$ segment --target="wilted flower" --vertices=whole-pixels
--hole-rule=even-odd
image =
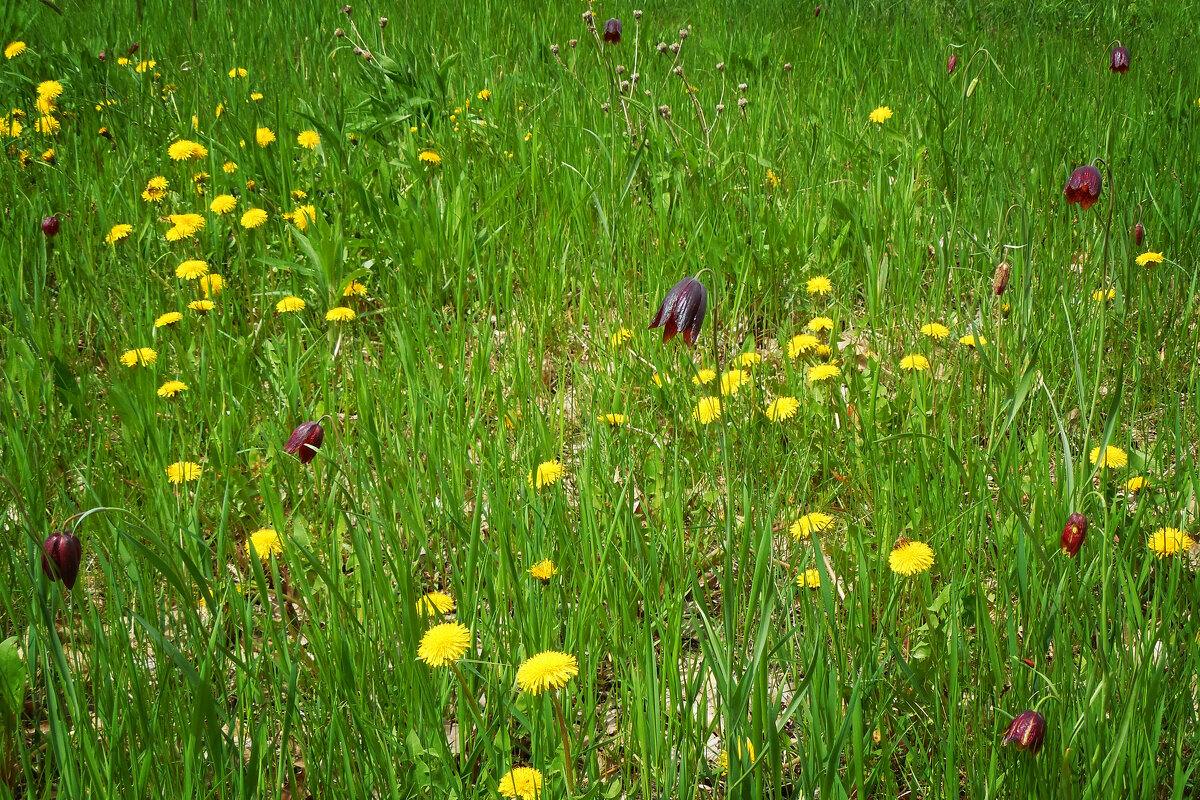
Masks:
[[[1086,165],[1077,168],[1072,173],[1063,191],[1067,198],[1068,204],[1077,203],[1085,210],[1091,207],[1099,197],[1102,189],[1102,175],[1094,165]]]
[[[1124,73],[1129,70],[1130,62],[1130,55],[1128,49],[1123,46],[1118,44],[1112,51],[1110,59],[1110,70],[1115,73]]]
[[[285,445],[284,451],[289,454],[296,455],[302,463],[307,464],[315,458],[316,450],[322,446],[324,434],[323,428],[318,422],[310,421],[301,424],[295,428]]]
[[[82,546],[80,541],[72,532],[63,530],[52,533],[43,543],[42,568],[45,575],[52,580],[61,580],[68,590],[73,589],[77,579],[82,557]]]
[[[669,342],[677,333],[682,332],[684,340],[689,346],[694,346],[700,334],[705,315],[707,303],[707,290],[695,277],[686,277],[678,282],[670,289],[649,326],[649,329],[664,327],[663,342]]]
[[[622,35],[622,24],[618,19],[612,18],[605,22],[603,38],[605,42],[615,43],[620,43]]]
[[[1073,512],[1069,517],[1062,533],[1060,542],[1062,551],[1070,557],[1075,557],[1084,543],[1088,529],[1088,519],[1079,512]]]
[[[1002,741],[1002,745],[1015,744],[1018,750],[1027,750],[1036,754],[1041,747],[1045,736],[1046,724],[1044,716],[1037,711],[1027,710],[1017,715],[1008,726]]]
[[[41,224],[41,230],[46,237],[53,238],[58,234],[60,227],[60,220],[55,216],[51,215],[42,219]]]

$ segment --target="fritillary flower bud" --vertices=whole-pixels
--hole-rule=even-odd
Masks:
[[[1110,70],[1115,73],[1123,74],[1130,68],[1130,55],[1128,49],[1121,45],[1119,45],[1113,49],[1110,59]]]
[[[1135,244],[1140,247],[1143,243],[1144,237],[1144,228],[1141,222],[1138,222],[1134,228],[1134,236]]]
[[[107,56],[106,51],[102,51],[98,54],[98,58],[101,62],[105,62]]]
[[[1084,543],[1088,529],[1088,521],[1085,516],[1078,512],[1073,512],[1069,517],[1062,533],[1060,542],[1062,551],[1072,558],[1076,556]]]
[[[822,8],[819,4],[814,10],[814,18],[816,18],[820,16],[822,9]]]
[[[1043,744],[1046,728],[1046,722],[1044,716],[1035,710],[1026,710],[1017,715],[1010,724],[1002,741],[1002,745],[1014,744],[1018,750],[1028,750],[1032,753],[1036,754]]]
[[[947,62],[947,70],[950,75],[955,71],[957,64],[958,60],[956,54],[952,54],[949,58]]]
[[[139,50],[140,44],[139,42],[134,42],[128,47],[126,55],[131,56],[135,54]]]
[[[324,433],[322,426],[314,421],[303,423],[295,428],[284,447],[286,453],[296,455],[303,464],[309,463],[315,458],[316,450],[321,447],[323,441]]]
[[[1091,207],[1100,196],[1102,188],[1102,177],[1098,169],[1092,165],[1086,165],[1077,168],[1073,171],[1063,192],[1067,199],[1068,204],[1077,203],[1085,210]]]
[[[58,234],[60,227],[60,220],[55,216],[51,215],[44,218],[41,222],[41,230],[46,237],[53,238]]]
[[[80,540],[69,531],[55,531],[43,542],[42,568],[45,575],[52,580],[61,580],[68,590],[73,589],[78,576],[82,555],[82,546]]]
[[[614,17],[606,21],[604,28],[603,41],[615,44],[620,43],[622,35],[622,25],[620,21]]]
[[[707,292],[703,284],[693,277],[686,277],[674,285],[667,293],[648,329],[663,327],[663,343],[669,342],[677,333],[683,332],[684,341],[690,346],[694,346],[699,337],[705,316],[707,304]]]
[[[993,289],[995,297],[1003,294],[1007,287],[1011,272],[1011,265],[1007,262],[1001,262],[997,267],[994,273],[993,282]]]

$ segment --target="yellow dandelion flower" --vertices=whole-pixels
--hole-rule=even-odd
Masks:
[[[736,395],[742,386],[751,383],[751,379],[749,375],[746,371],[738,369],[728,371],[721,376],[720,386],[721,394],[724,396]]]
[[[842,373],[840,369],[836,364],[818,364],[809,366],[806,371],[806,378],[811,383],[828,380],[838,376]]]
[[[1092,296],[1095,301],[1103,303],[1113,300],[1116,294],[1115,288],[1110,288],[1107,290],[1099,289],[1094,292]]]
[[[119,57],[117,60],[117,64],[120,66],[128,66],[130,60],[126,57]]]
[[[359,282],[352,280],[343,290],[342,297],[362,296],[366,296],[368,291],[366,286]]]
[[[219,294],[223,290],[224,280],[220,274],[213,273],[205,276],[200,279],[199,285],[203,293],[206,298]]]
[[[419,154],[418,159],[421,162],[434,166],[441,165],[442,160],[439,154],[432,150],[424,150]]]
[[[200,160],[206,158],[208,154],[207,148],[196,142],[184,139],[180,139],[173,143],[168,148],[168,154],[171,159],[175,161],[194,160]]]
[[[301,298],[289,295],[278,301],[275,308],[277,313],[293,313],[301,311],[306,307],[305,301]]]
[[[315,149],[320,143],[320,136],[315,130],[303,130],[297,136],[297,142],[299,146],[308,149]]]
[[[905,371],[924,371],[929,369],[930,365],[929,361],[925,356],[918,354],[912,354],[904,357],[900,363],[900,368]]]
[[[820,572],[816,569],[808,569],[796,577],[796,583],[799,588],[817,589],[821,586],[820,577]]]
[[[817,276],[808,280],[806,284],[806,290],[809,295],[827,295],[831,293],[832,289],[832,284],[829,278],[824,276]]]
[[[294,225],[301,230],[306,230],[310,222],[315,222],[316,215],[314,205],[298,206],[290,215],[286,214],[284,216],[291,220]]]
[[[255,91],[250,94],[250,100],[257,102],[263,98],[263,93]]]
[[[120,362],[127,367],[134,368],[138,366],[148,366],[156,362],[157,356],[156,351],[148,347],[141,347],[128,350],[124,352],[120,358]]]
[[[805,328],[813,333],[819,333],[823,331],[829,331],[833,329],[834,324],[832,318],[825,316],[822,316],[811,319]]]
[[[789,358],[794,359],[800,355],[811,351],[818,347],[819,343],[815,336],[808,334],[798,334],[790,339],[787,345],[787,351]]]
[[[768,419],[774,422],[781,422],[790,419],[797,411],[800,405],[799,401],[795,397],[787,396],[782,396],[771,402],[766,408],[765,413]]]
[[[186,260],[178,266],[175,273],[177,278],[185,280],[195,280],[208,274],[208,268],[206,263],[201,260]]]
[[[476,97],[478,99],[486,101],[490,99],[491,93],[490,89],[484,88],[477,93]]]
[[[565,468],[557,459],[540,463],[536,471],[536,479],[532,470],[527,477],[527,482],[531,488],[535,488],[539,489],[556,483],[565,473]]]
[[[536,563],[528,569],[528,573],[534,578],[543,582],[547,582],[559,573],[552,560],[545,559]]]
[[[267,221],[268,216],[265,210],[258,208],[250,208],[242,216],[240,222],[243,228],[250,229],[254,229],[259,227]]]
[[[655,372],[651,378],[652,382],[659,388],[663,388],[664,384],[670,382],[670,378],[663,378],[659,373]]]
[[[154,327],[157,328],[168,326],[178,322],[182,319],[182,315],[180,312],[172,311],[163,314],[156,319],[154,323]]]
[[[531,767],[516,767],[505,774],[500,780],[497,790],[502,796],[515,800],[541,800],[543,783],[543,777],[540,771]]]
[[[881,124],[885,122],[893,116],[892,110],[886,106],[880,106],[871,112],[870,117],[870,121],[877,124]]]
[[[165,197],[168,186],[168,182],[166,178],[162,176],[155,176],[148,181],[147,185],[142,194],[143,201],[152,202],[159,202]]]
[[[61,126],[60,122],[55,117],[48,116],[41,116],[35,123],[35,130],[44,135],[55,135],[60,130]]]
[[[48,80],[40,83],[36,88],[37,98],[48,98],[52,100],[56,99],[62,95],[64,91],[63,86],[58,81],[52,80]]]
[[[222,166],[223,171],[227,174],[230,174],[234,172],[238,169],[238,165],[232,161],[225,161]]]
[[[187,385],[180,381],[176,380],[168,380],[162,384],[157,391],[157,395],[162,398],[173,398],[179,393],[188,389]]]
[[[903,538],[897,540],[889,556],[889,566],[894,573],[904,576],[912,576],[929,570],[934,562],[934,552],[928,544]]]
[[[1150,251],[1138,256],[1136,260],[1137,265],[1144,267],[1153,264],[1159,264],[1164,261],[1164,257],[1162,253]]]
[[[696,385],[705,385],[713,381],[716,377],[716,372],[712,369],[705,368],[698,370],[697,374],[692,379],[692,383]]]
[[[972,333],[959,338],[959,343],[968,347],[974,348],[978,345],[980,346],[988,344],[986,338],[982,336],[979,337],[977,343],[976,338]]]
[[[165,470],[170,483],[177,484],[198,480],[202,471],[200,464],[188,461],[179,461],[168,466]]]
[[[264,528],[255,531],[251,534],[246,543],[246,551],[249,558],[257,558],[264,564],[268,563],[272,555],[281,555],[284,549],[282,538],[274,529]]]
[[[1109,445],[1105,449],[1102,456],[1099,446],[1091,450],[1089,456],[1090,462],[1094,465],[1098,465],[1102,468],[1108,467],[1115,468],[1121,468],[1126,466],[1128,462],[1128,457],[1124,450],[1117,447]]]
[[[210,300],[193,300],[188,305],[188,309],[200,313],[207,313],[215,308],[215,304]]]
[[[20,55],[26,51],[26,44],[22,41],[13,41],[6,46],[4,50],[4,55],[6,59],[10,60]]]
[[[42,116],[51,116],[56,109],[56,103],[52,98],[46,97],[37,97],[35,104],[36,109]]]
[[[747,352],[740,355],[736,360],[739,366],[745,369],[754,367],[760,364],[762,360],[762,356],[756,352]]]
[[[716,397],[707,397],[700,400],[693,412],[692,416],[696,420],[705,425],[709,424],[720,417],[721,413],[721,403]]]
[[[619,346],[633,339],[634,337],[634,331],[627,328],[620,328],[619,330],[610,335],[610,344],[613,348]]]
[[[1187,533],[1172,527],[1164,527],[1157,530],[1148,538],[1148,548],[1161,559],[1174,554],[1190,551],[1194,544],[1194,540]]]
[[[945,340],[949,335],[949,329],[945,326],[937,322],[933,322],[922,326],[920,329],[921,333],[937,341]]]
[[[419,659],[432,667],[442,667],[451,666],[462,658],[470,648],[471,638],[469,629],[463,623],[451,622],[432,626],[423,636],[419,644],[417,654]]]
[[[152,69],[156,66],[156,60],[147,60],[145,61],[141,61],[135,66],[135,71],[139,73],[144,73]]]
[[[416,601],[416,610],[419,615],[430,617],[452,613],[455,609],[455,602],[451,596],[439,591],[433,591],[425,594]]]
[[[628,417],[622,414],[616,413],[608,413],[597,416],[597,421],[606,423],[611,427],[616,427],[624,425],[628,422]]]
[[[256,141],[261,148],[265,148],[276,141],[276,136],[269,128],[263,127],[258,127],[256,130]]]
[[[833,528],[836,521],[833,516],[822,512],[811,512],[800,517],[790,528],[791,536],[798,541],[811,537],[812,533],[822,533]]]
[[[356,317],[355,311],[348,307],[343,306],[330,309],[326,315],[326,320],[332,322],[337,322],[339,323],[353,321]]]
[[[12,118],[6,117],[0,117],[0,136],[11,138],[18,138],[23,130],[23,127],[14,114]]]
[[[232,78],[244,78],[248,76],[248,70],[245,68],[235,66],[228,71],[228,76]]]
[[[222,215],[234,210],[237,204],[236,198],[228,194],[222,194],[214,197],[210,204],[210,209],[214,214]]]
[[[1136,476],[1127,480],[1124,484],[1124,488],[1129,492],[1135,494],[1145,489],[1149,484],[1148,480],[1143,476]]]
[[[735,744],[736,754],[739,764],[743,759],[743,754],[747,755],[751,763],[755,758],[755,751],[751,742],[748,739],[744,741],[745,749],[743,751],[743,742],[738,740]],[[721,770],[721,776],[728,775],[729,755],[727,748],[723,748],[718,758],[718,764]]]
[[[578,661],[574,656],[556,651],[545,651],[527,659],[520,665],[517,675],[517,682],[521,690],[536,695],[544,691],[562,688],[570,679],[578,674]]]
[[[132,225],[126,224],[115,224],[110,230],[105,239],[106,243],[110,244],[114,244],[126,238],[131,233],[133,229]]]

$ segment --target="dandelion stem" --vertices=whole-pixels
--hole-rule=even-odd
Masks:
[[[574,782],[573,765],[568,732],[562,708],[557,695],[552,693],[551,697],[560,730],[564,754],[564,773],[569,794],[574,795]]]
[[[468,684],[457,662],[451,666],[459,682],[462,695],[465,699],[475,723],[482,736],[484,729],[484,724],[481,712],[475,697]],[[465,756],[467,749],[467,732],[460,726],[460,753]]]

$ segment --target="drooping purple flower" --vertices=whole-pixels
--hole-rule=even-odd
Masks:
[[[952,54],[949,58],[947,62],[947,71],[952,74],[955,70],[957,65],[958,60],[956,54]]]
[[[1014,744],[1018,750],[1028,750],[1035,755],[1042,746],[1046,730],[1046,722],[1044,716],[1035,710],[1026,710],[1017,715],[1009,725],[1002,741],[1002,745]]]
[[[42,219],[41,224],[41,230],[46,237],[53,238],[58,234],[60,227],[60,220],[55,216],[51,215]]]
[[[1144,228],[1141,222],[1138,222],[1134,228],[1134,236],[1135,244],[1140,247],[1144,240]]]
[[[1110,59],[1110,70],[1115,73],[1123,74],[1130,68],[1130,54],[1127,48],[1121,45],[1117,45],[1113,50]]]
[[[619,19],[611,18],[606,21],[604,28],[603,41],[615,44],[620,43],[622,35],[622,25]]]
[[[1088,530],[1088,520],[1084,515],[1078,512],[1073,512],[1069,517],[1062,533],[1060,543],[1062,551],[1072,558],[1076,556],[1084,543]]]
[[[80,541],[71,531],[55,531],[44,541],[41,564],[44,574],[53,581],[60,579],[68,590],[73,589],[78,577],[82,556],[82,546]]]
[[[1091,164],[1079,167],[1073,171],[1063,192],[1066,196],[1068,203],[1079,203],[1082,209],[1087,210],[1099,198],[1102,188],[1102,177],[1098,169]]]
[[[316,450],[322,445],[324,434],[323,428],[318,422],[310,421],[301,424],[295,428],[285,445],[284,451],[289,454],[296,455],[303,464],[309,463],[315,458]]]
[[[682,332],[684,340],[689,346],[694,346],[699,337],[705,316],[707,303],[707,290],[695,277],[686,277],[674,285],[667,293],[649,327],[651,329],[663,327],[663,343],[669,342],[677,333]]]

